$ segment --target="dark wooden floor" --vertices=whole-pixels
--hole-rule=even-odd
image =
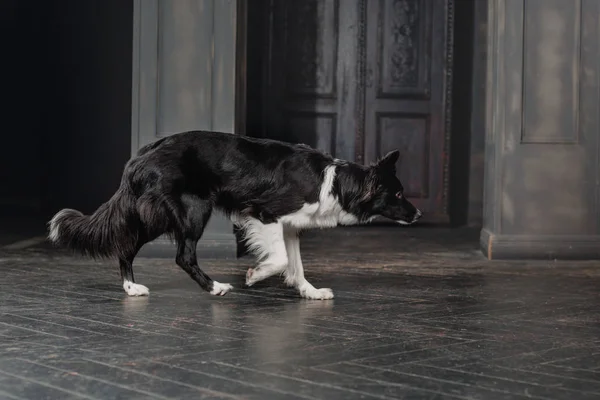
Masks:
[[[247,290],[242,282],[250,260],[204,261],[205,270],[219,281],[233,283],[236,289],[225,297],[212,297],[203,292],[170,260],[137,259],[135,267],[137,281],[150,287],[149,298],[126,298],[120,285],[116,265],[87,261],[43,248],[4,249],[0,255],[0,399],[140,399],[163,398],[192,399],[440,399],[444,398],[495,399],[543,398],[548,399],[600,399],[600,266],[598,262],[487,262],[476,249],[477,232],[420,228],[410,229],[380,227],[327,231],[305,238],[303,252],[308,279],[317,287],[332,287],[337,298],[331,301],[305,301],[280,284],[278,276]]]

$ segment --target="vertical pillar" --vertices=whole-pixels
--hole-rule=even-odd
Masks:
[[[488,0],[488,26],[484,206],[484,222],[480,240],[482,250],[489,259],[530,258],[559,259],[600,258],[600,100],[599,96],[600,52],[600,2],[593,0]]]
[[[206,130],[235,133],[236,41],[236,16],[237,0],[134,0],[134,35],[132,113],[132,152],[134,156],[139,148],[160,138],[178,132],[189,130]],[[198,246],[199,256],[212,257],[235,257],[236,243],[231,222],[214,213]],[[141,254],[156,256],[174,256],[175,248],[168,240],[160,238],[142,248]]]

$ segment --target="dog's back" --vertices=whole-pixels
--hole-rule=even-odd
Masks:
[[[300,208],[305,203],[314,203],[317,199],[324,169],[333,162],[333,158],[307,146],[291,144],[272,140],[242,137],[235,135],[211,132],[191,131],[164,138],[141,149],[138,156],[130,161],[124,172],[134,192],[141,193],[151,185],[157,185],[160,191],[180,195],[184,194],[211,199],[215,207],[229,214],[247,213],[266,221]]]

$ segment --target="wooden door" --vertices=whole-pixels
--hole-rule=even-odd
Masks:
[[[269,13],[270,29],[267,34],[269,43],[267,51],[265,106],[265,135],[272,138],[309,144],[340,158],[353,159],[355,150],[354,130],[357,123],[355,109],[357,87],[355,83],[357,78],[356,64],[357,54],[357,0],[270,0]]]
[[[450,97],[452,0],[268,0],[265,56],[266,64],[264,80],[264,136],[289,141],[309,144],[340,158],[368,164],[392,149],[399,148],[403,154],[397,170],[410,198],[433,219],[447,221],[448,153],[450,126],[449,113]]]
[[[447,111],[450,100],[447,80],[451,60],[447,51],[448,39],[446,2],[438,0],[379,0],[367,2],[366,59],[364,161],[369,163],[391,150],[399,148],[402,156],[398,164],[398,175],[407,191],[406,195],[432,219],[447,220],[447,208],[448,150],[450,129]]]

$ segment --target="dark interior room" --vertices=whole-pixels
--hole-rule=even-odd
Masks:
[[[47,220],[59,209],[66,206],[89,213],[110,197],[119,184],[123,166],[130,157],[131,147],[130,131],[131,121],[131,23],[133,10],[131,2],[115,0],[101,1],[33,1],[5,0],[0,3],[1,37],[5,58],[1,64],[4,112],[3,144],[0,148],[0,211],[2,216],[0,243],[5,244],[45,233]]]
[[[532,399],[596,399],[600,398],[600,96],[600,0],[0,0],[2,139],[0,146],[0,399]],[[144,147],[151,156],[136,159],[149,179],[120,191],[125,164]],[[383,218],[374,205],[405,204],[412,202],[414,219]],[[236,212],[203,218],[232,192],[241,199]],[[292,163],[271,148],[314,157],[315,170]],[[217,131],[193,133],[178,159],[174,144],[188,130]],[[378,162],[397,148],[399,160],[384,171]],[[255,199],[271,196],[266,203],[295,211],[277,215]],[[154,197],[154,190],[165,176],[178,184]],[[226,192],[224,183],[237,173],[246,180]],[[172,204],[186,207],[184,217],[172,212]],[[148,227],[155,217],[158,222],[153,241]],[[218,147],[206,137],[237,145]],[[244,145],[265,153],[243,153]]]

